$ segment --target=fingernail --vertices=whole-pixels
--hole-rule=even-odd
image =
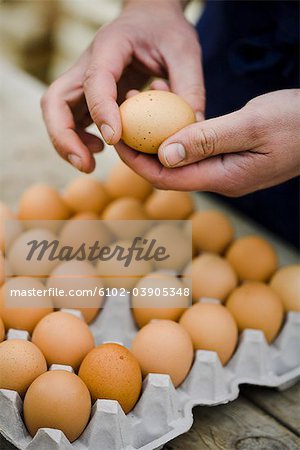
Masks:
[[[102,124],[100,128],[101,133],[103,137],[107,144],[111,144],[110,143],[114,135],[115,134],[113,129],[108,125],[106,124]]]
[[[203,113],[202,113],[199,111],[198,110],[195,114],[197,123],[198,122],[204,120],[204,116]]]
[[[169,166],[174,166],[183,161],[186,157],[186,153],[185,149],[183,145],[179,143],[174,143],[166,146],[163,150],[164,157],[166,161]]]
[[[69,162],[76,168],[81,171],[82,169],[82,163],[81,158],[77,155],[73,154],[69,154],[67,158],[68,158]]]

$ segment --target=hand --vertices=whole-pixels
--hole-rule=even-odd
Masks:
[[[152,183],[156,188],[189,191],[210,191],[234,197],[240,196],[281,183],[300,174],[300,89],[291,89],[278,91],[260,96],[250,101],[242,109],[227,115],[193,124],[183,129],[166,140],[159,148],[158,158],[133,151],[122,142],[116,145],[117,150],[122,159],[134,170]]]
[[[194,29],[184,18],[180,2],[176,0],[132,0],[127,2],[124,10],[118,19],[100,29],[93,42],[74,65],[51,85],[43,97],[41,102],[44,118],[51,141],[59,154],[83,172],[90,172],[96,167],[93,154],[103,149],[102,141],[84,129],[94,121],[106,142],[114,145],[121,139],[121,123],[118,104],[124,100],[127,93],[133,89],[141,89],[151,76],[168,78],[171,90],[185,98],[199,116],[203,118],[204,104],[204,92],[200,48]],[[152,88],[166,88],[164,82],[160,80],[153,83]]]

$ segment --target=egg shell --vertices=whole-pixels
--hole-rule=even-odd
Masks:
[[[125,197],[112,201],[104,211],[102,217],[103,220],[107,221],[106,225],[110,228],[113,233],[120,239],[130,239],[141,235],[148,226],[148,217],[141,201],[137,199],[128,197]],[[129,221],[119,223],[116,221]]]
[[[0,251],[0,285],[1,287],[4,283],[5,279],[5,262],[4,257],[2,251]]]
[[[92,212],[81,212],[74,214],[71,218],[71,220],[100,220],[100,216],[96,213]]]
[[[113,167],[106,180],[105,186],[110,196],[114,199],[125,197],[131,197],[143,201],[150,195],[152,191],[152,187],[150,183],[146,180],[136,173],[124,163],[119,163]]]
[[[27,392],[24,401],[24,422],[32,438],[40,428],[52,428],[61,430],[69,440],[71,442],[75,441],[81,434],[87,425],[91,411],[91,400],[89,392],[82,380],[74,374],[63,370],[47,372],[40,376],[32,383]]]
[[[34,228],[35,229],[26,230],[15,239],[8,252],[7,256],[9,269],[11,270],[11,274],[15,275],[32,277],[33,276],[43,278],[49,275],[49,274],[59,262],[57,259],[50,259],[57,237],[52,231],[46,229]],[[37,259],[42,249],[42,247],[37,248],[30,258],[32,259],[27,259],[31,251],[34,247],[28,244],[33,241],[37,241],[37,245],[47,240],[46,245],[51,244],[47,250],[46,249],[40,260]]]
[[[79,375],[88,387],[94,402],[97,399],[110,399],[118,401],[126,414],[133,409],[140,395],[142,384],[142,379],[141,370],[137,360],[129,350],[119,344],[113,343],[107,343],[99,346],[92,350],[85,358],[80,366]]]
[[[155,320],[145,326],[137,333],[132,342],[131,350],[137,359],[142,369],[142,373],[144,377],[151,373],[169,374],[175,387],[179,386],[187,376],[192,364],[194,355],[192,342],[190,337],[186,330],[177,323],[170,320]]]
[[[6,254],[11,244],[15,239],[22,231],[22,224],[17,220],[16,216],[4,203],[0,202],[0,251]]]
[[[151,261],[142,260],[138,261],[133,258],[128,266],[125,266],[123,260],[119,260],[115,257],[105,261],[100,260],[97,264],[97,271],[102,280],[102,281],[106,288],[114,288],[130,290],[135,286],[140,279],[152,271],[153,267]],[[112,251],[117,246],[126,249],[132,245],[132,241],[118,241],[111,245]]]
[[[218,255],[210,253],[204,253],[193,259],[193,261],[189,264],[184,273],[185,274],[187,281],[189,276],[191,276],[192,284],[192,292],[193,300],[197,301],[202,298],[206,297],[219,299],[220,301],[224,301],[230,293],[238,284],[238,277],[228,261]]]
[[[234,238],[234,229],[228,217],[220,211],[214,210],[208,210],[204,211],[197,211],[188,218],[192,221],[192,227],[193,241],[198,251],[210,252],[222,254],[226,248]]]
[[[84,177],[80,177],[73,180],[70,183],[66,188],[63,195],[64,200],[70,209],[72,211],[76,213],[83,212],[92,212],[98,214],[100,214],[108,204],[110,202],[110,198],[102,182],[89,176]]]
[[[110,244],[113,240],[113,236],[112,232],[107,225],[103,221],[99,220],[69,220],[64,223],[61,229],[59,234],[59,238],[60,248],[67,246],[72,247],[76,251],[83,243],[85,246],[86,252],[88,256],[89,251],[89,247],[94,245],[98,240],[100,246],[104,246]]]
[[[141,328],[154,319],[162,319],[178,321],[180,317],[189,305],[189,297],[179,294],[180,290],[183,293],[184,286],[182,282],[173,275],[158,272],[154,272],[146,276],[136,284],[138,295],[132,296],[131,300],[132,312],[137,325]],[[164,288],[168,295],[164,296],[161,294],[160,296],[152,295],[148,294],[148,295],[141,294],[144,289],[148,292],[148,288],[159,289],[161,293],[163,293]],[[175,295],[171,295],[171,290],[175,290]]]
[[[16,339],[10,339],[12,340],[3,341],[0,345],[0,389],[10,389],[18,392],[21,397],[23,397],[26,391],[31,384],[38,376],[47,371],[47,366],[46,361],[42,353],[34,344],[29,341]]]
[[[186,219],[193,212],[194,208],[194,203],[191,195],[185,192],[175,191],[165,191],[155,190],[147,200],[145,204],[145,209],[147,214],[151,219],[160,220],[179,220]]]
[[[72,260],[63,262],[52,272],[46,282],[47,289],[53,289],[53,292],[59,292],[59,290],[63,290],[65,294],[64,296],[56,295],[53,296],[53,303],[55,308],[59,308],[76,309],[81,311],[87,323],[90,323],[97,315],[102,305],[104,299],[104,295],[88,295],[91,290],[93,293],[96,287],[98,294],[104,286],[94,266],[93,266],[87,261]],[[78,289],[82,294],[86,291],[86,295],[72,295]],[[72,290],[72,294],[68,294],[70,290]]]
[[[64,220],[70,217],[70,211],[66,204],[58,192],[54,188],[44,184],[35,184],[26,190],[21,196],[19,204],[18,219],[29,221],[42,220]]]
[[[22,330],[27,330],[30,334],[39,321],[48,314],[53,313],[53,304],[51,298],[47,295],[33,297],[29,296],[11,296],[10,294],[11,290],[15,289],[20,291],[24,290],[28,291],[33,289],[40,290],[44,290],[45,286],[38,280],[33,278],[15,277],[8,280],[0,289],[0,315],[5,325],[6,331],[10,328]]]
[[[225,365],[231,357],[237,344],[238,336],[238,329],[232,314],[223,305],[212,303],[198,303],[194,305],[183,314],[179,322],[182,327],[188,332],[192,339],[195,350],[205,350],[214,351],[217,353],[222,364]]]
[[[62,311],[58,311],[50,314],[43,318],[36,326],[32,335],[32,342],[38,346],[43,353],[49,366],[52,364],[60,364],[72,366],[74,370],[77,370],[85,356],[94,346],[94,338],[88,326],[85,322],[71,314]]]
[[[126,100],[120,107],[120,112],[122,124],[122,140],[130,147],[136,150],[147,153],[157,153],[160,144],[167,138],[186,126],[195,122],[195,115],[191,107],[182,98],[175,94],[170,92],[155,90],[148,90],[140,93]]]
[[[283,307],[279,297],[272,288],[265,284],[256,282],[248,282],[243,285],[235,289],[230,295],[226,304],[227,307],[234,317],[238,325],[239,331],[250,328],[251,329],[258,329],[263,331],[268,342],[271,343],[277,335],[281,327],[283,321],[284,315]]]
[[[273,276],[271,280],[270,285],[280,298],[283,304],[285,311],[300,311],[300,265],[294,264],[295,265],[290,265],[280,268]]]
[[[151,240],[156,240],[155,247],[164,247],[166,255],[170,255],[167,259],[161,260],[156,259],[152,261],[156,270],[172,270],[179,273],[192,259],[192,242],[188,235],[178,226],[176,224],[160,223],[159,225],[155,225],[145,234],[144,238],[151,242]]]
[[[5,329],[3,321],[1,317],[0,318],[0,342],[2,342],[4,340],[5,336]]]
[[[267,281],[276,270],[278,263],[277,256],[275,251],[271,244],[264,239],[258,236],[244,236],[234,241],[231,245],[226,253],[226,257],[236,272],[240,280],[257,281]]]

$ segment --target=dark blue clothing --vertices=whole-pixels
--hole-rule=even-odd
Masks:
[[[219,1],[213,0],[207,2],[204,12],[197,26],[203,53],[203,64],[207,98],[206,117],[210,118],[229,113],[242,107],[252,98],[275,90],[300,87],[299,66],[299,1]],[[295,246],[299,247],[300,210],[299,205],[299,179],[297,178],[277,186],[234,199],[218,196],[279,235]]]

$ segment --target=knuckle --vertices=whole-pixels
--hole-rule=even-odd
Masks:
[[[200,156],[204,158],[209,157],[215,154],[215,151],[217,147],[217,135],[214,129],[203,129],[198,130],[196,129],[191,132],[188,145],[189,143],[190,152],[192,156]]]

